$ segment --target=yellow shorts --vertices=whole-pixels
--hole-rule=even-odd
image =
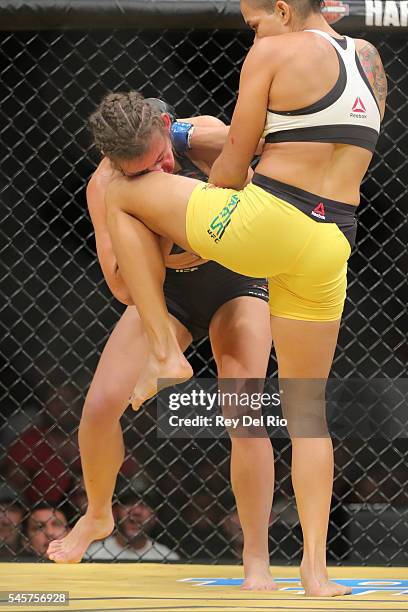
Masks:
[[[213,187],[205,183],[199,183],[194,190],[188,203],[186,223],[187,238],[193,250],[203,258],[213,260],[234,271],[249,276],[268,278],[270,295],[269,302],[272,315],[293,319],[319,321],[330,321],[340,319],[343,310],[347,284],[347,261],[350,255],[356,227],[354,206],[325,199],[256,174],[254,180],[241,191]]]

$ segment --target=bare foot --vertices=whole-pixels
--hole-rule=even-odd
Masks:
[[[352,588],[338,584],[329,580],[326,572],[322,572],[319,574],[310,570],[305,563],[302,562],[300,570],[302,585],[305,591],[305,595],[311,597],[332,597],[350,595],[352,592]]]
[[[241,587],[244,590],[270,591],[275,590],[279,587],[277,585],[274,581],[269,568],[269,558],[267,561],[244,555],[244,561],[245,579]]]
[[[158,391],[166,387],[186,381],[193,376],[193,371],[191,366],[182,353],[174,351],[163,360],[159,360],[156,356],[151,353],[148,358],[145,366],[140,375],[137,383],[130,398],[133,410],[138,410],[144,402],[158,393]],[[158,386],[160,379],[160,389]]]
[[[109,536],[113,532],[114,523],[113,516],[111,515],[101,519],[96,519],[85,515],[79,519],[69,534],[60,540],[55,540],[50,543],[47,552],[49,559],[58,563],[76,563],[80,562],[89,546],[93,541],[103,539]]]

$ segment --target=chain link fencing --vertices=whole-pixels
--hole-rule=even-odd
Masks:
[[[0,508],[3,529],[0,538],[0,558],[18,560],[35,553],[27,536],[28,514],[45,503],[62,511],[71,526],[85,507],[76,433],[82,404],[105,341],[124,308],[110,296],[97,262],[92,228],[86,208],[85,186],[97,163],[85,122],[104,94],[112,90],[138,89],[146,96],[161,97],[175,107],[179,117],[210,113],[229,123],[238,86],[239,68],[253,37],[247,31],[214,29],[66,30],[0,32],[2,157],[0,175],[1,211],[0,242],[1,323]],[[362,35],[379,47],[389,81],[388,107],[378,148],[363,186],[356,249],[350,261],[348,297],[332,373],[333,378],[398,378],[407,376],[407,259],[408,42],[405,35],[367,32]],[[156,518],[148,527],[150,537],[167,547],[158,557],[171,560],[170,550],[186,561],[239,562],[242,541],[229,482],[229,440],[160,440],[156,434],[154,401],[135,414],[128,409],[122,420],[127,454],[117,485],[115,501],[135,492],[152,507]],[[407,511],[408,507],[407,438],[335,441],[336,472],[329,535],[329,560],[362,564],[406,564],[408,560]],[[270,540],[271,560],[282,563],[297,563],[301,552],[301,535],[290,479],[290,442],[284,439],[274,441],[277,479]],[[198,377],[215,377],[215,365],[207,338],[191,346],[187,354]],[[268,373],[276,377],[276,362],[272,355]]]

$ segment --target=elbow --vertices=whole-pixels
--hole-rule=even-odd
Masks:
[[[223,171],[222,170],[218,170],[210,175],[209,182],[220,188],[228,188],[233,189],[240,190],[247,184],[248,180],[248,171],[242,172]]]
[[[221,154],[214,164],[208,181],[219,187],[226,188],[230,188],[239,190],[243,188],[247,181],[248,171],[248,167],[242,167],[232,163]]]

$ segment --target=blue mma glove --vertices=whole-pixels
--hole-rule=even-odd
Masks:
[[[190,141],[194,128],[193,124],[184,122],[174,122],[171,127],[170,131],[170,135],[173,146],[176,152],[181,155],[185,154],[191,147]]]

